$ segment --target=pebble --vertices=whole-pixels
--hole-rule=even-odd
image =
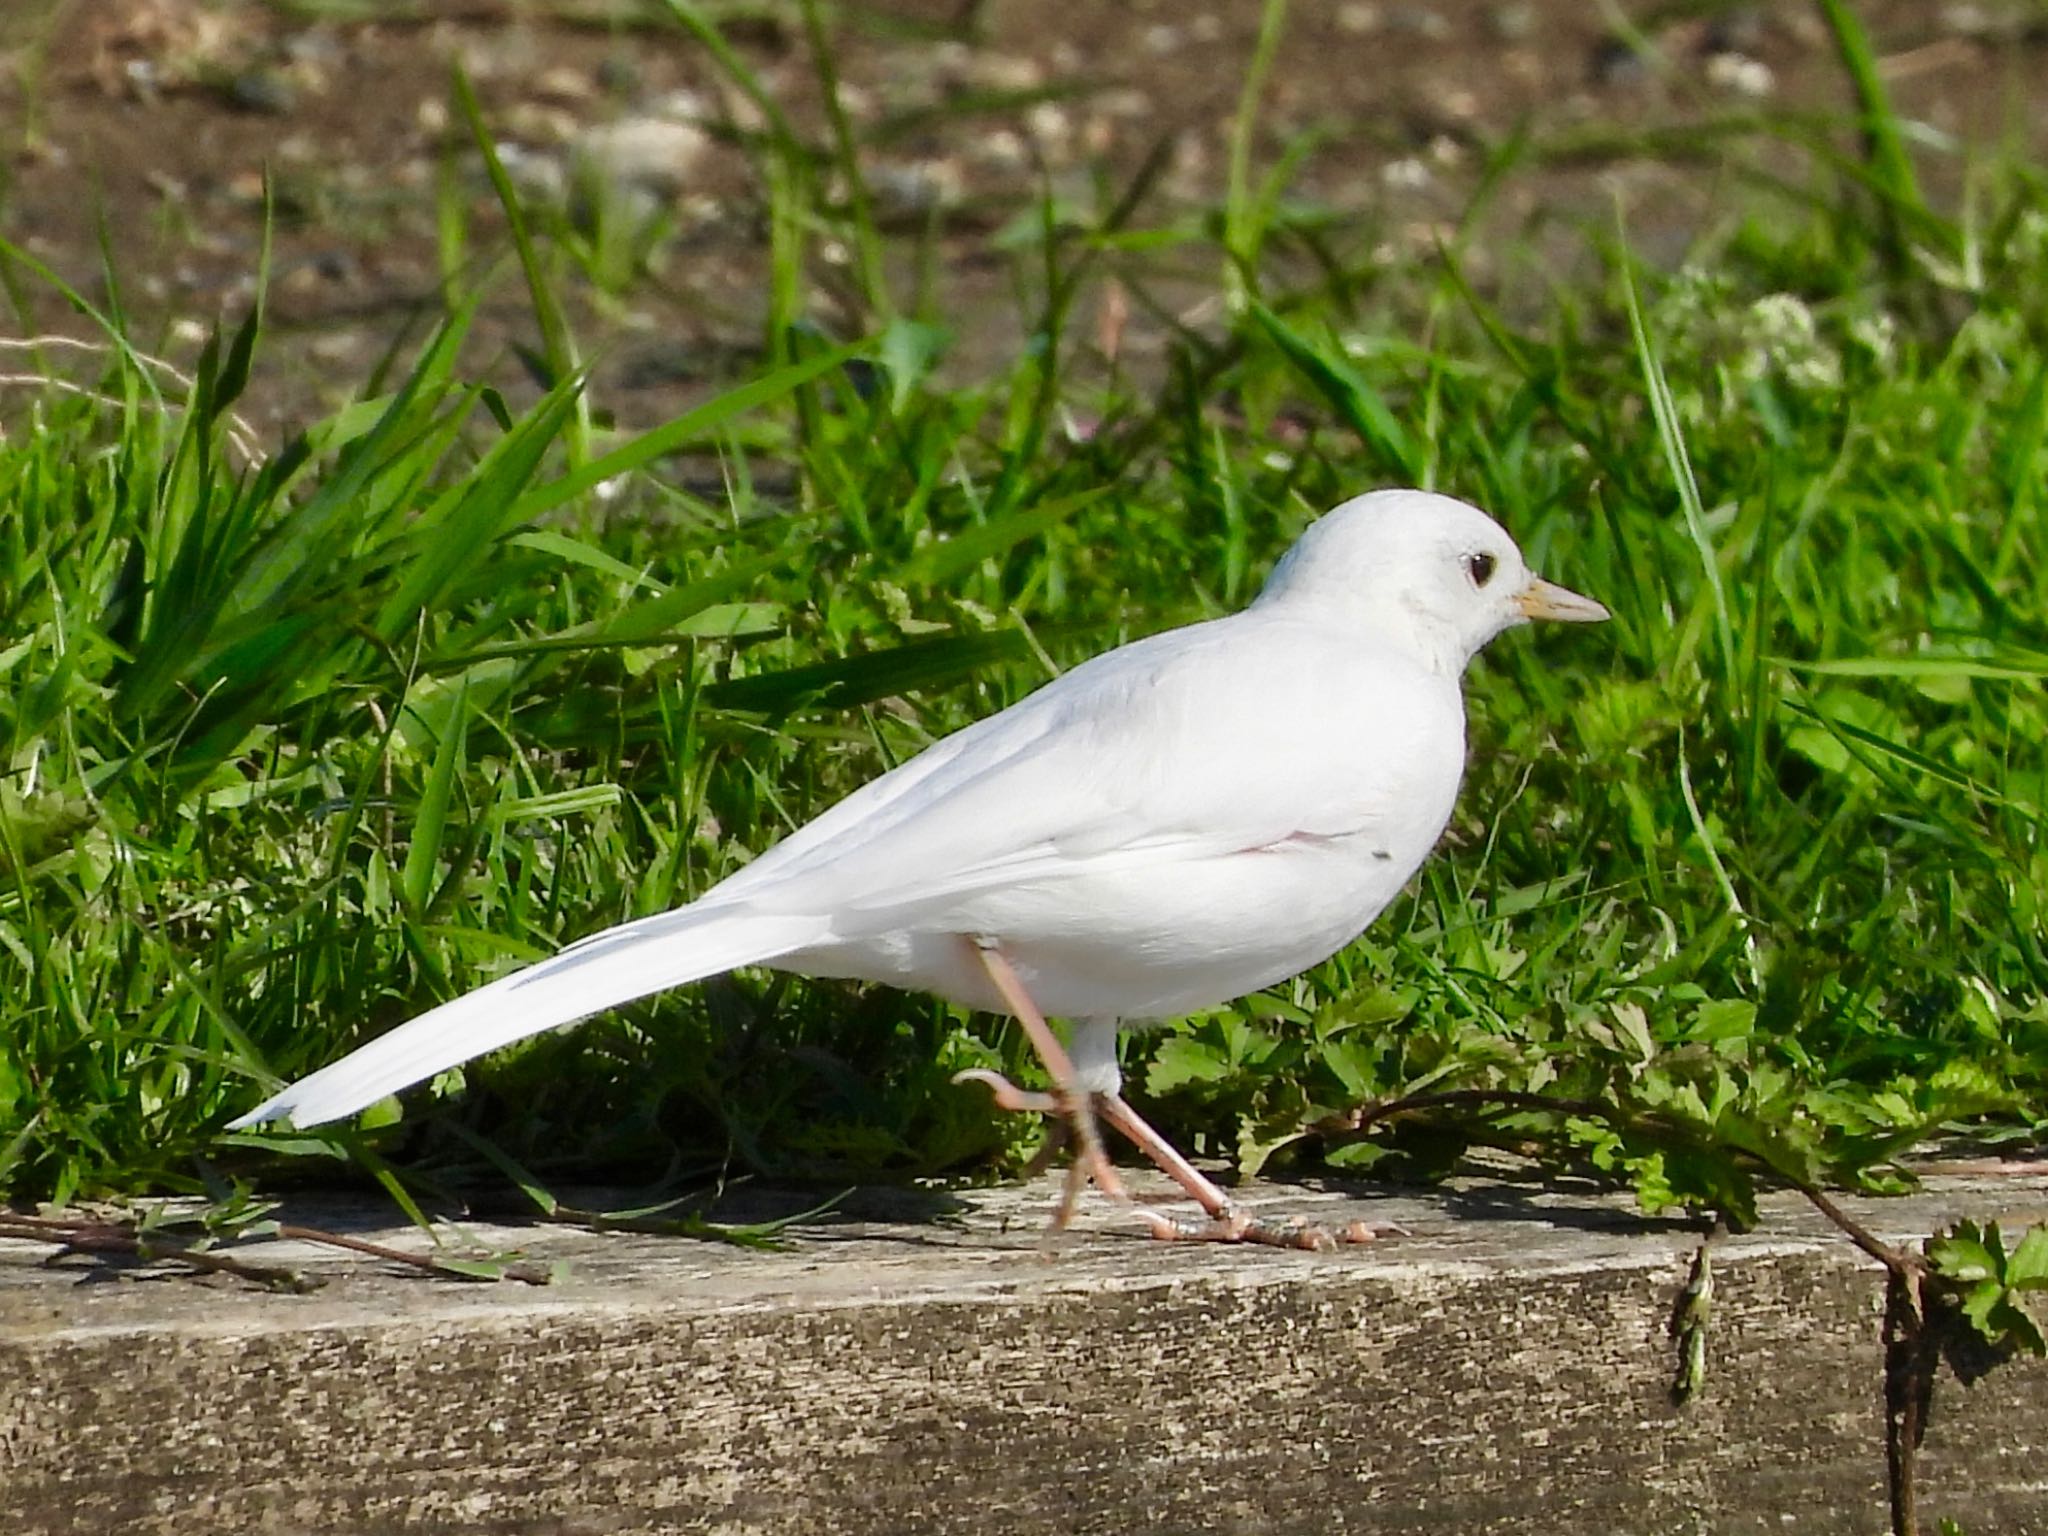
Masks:
[[[1073,137],[1073,125],[1070,115],[1062,108],[1051,102],[1039,102],[1025,114],[1025,129],[1047,155],[1057,156],[1066,149]]]
[[[124,61],[121,67],[123,84],[134,98],[147,104],[155,104],[161,97],[161,77],[153,60],[137,58]]]
[[[1759,60],[1736,53],[1716,53],[1708,58],[1705,72],[1708,82],[1716,88],[1735,94],[1758,98],[1769,96],[1775,88],[1775,77],[1769,66]]]
[[[572,155],[577,163],[605,180],[665,197],[677,193],[689,182],[710,142],[708,134],[694,123],[667,116],[634,116],[584,128],[572,141]]]
[[[1150,96],[1137,88],[1125,86],[1106,89],[1096,94],[1093,105],[1103,114],[1114,118],[1135,120],[1149,118],[1155,113],[1155,106]]]
[[[1027,169],[1031,158],[1028,144],[1021,135],[1007,128],[996,128],[977,137],[969,148],[969,155],[976,164],[1001,173],[1013,173]]]
[[[333,363],[348,362],[365,351],[364,338],[357,333],[349,331],[333,331],[316,336],[307,344],[309,352],[320,360]]]
[[[570,142],[579,134],[581,125],[577,115],[569,109],[533,101],[519,101],[501,116],[501,125],[506,131],[529,143],[557,144]]]
[[[1430,185],[1434,178],[1429,166],[1422,158],[1410,156],[1389,162],[1381,167],[1380,176],[1383,183],[1390,188],[1402,190],[1420,190]]]
[[[588,104],[597,94],[596,81],[582,71],[565,66],[558,66],[542,71],[531,83],[530,90],[536,96],[549,102],[572,105]]]
[[[1045,84],[1046,72],[1037,60],[1027,56],[992,53],[973,54],[963,77],[967,83],[982,90],[994,93],[1015,93],[1036,90]]]
[[[1940,7],[1940,22],[1945,29],[1969,37],[1990,36],[1995,29],[1994,21],[1985,5],[1974,3],[1949,3]]]
[[[501,140],[495,145],[499,160],[513,184],[527,197],[560,204],[566,196],[567,180],[561,161],[555,155],[535,152],[516,142]]]
[[[283,41],[284,56],[295,65],[312,66],[328,72],[346,62],[347,49],[334,33],[324,27],[312,27],[295,32]]]
[[[838,104],[851,122],[870,122],[879,115],[879,103],[875,93],[850,81],[841,80],[838,85]]]
[[[863,168],[866,187],[877,218],[892,221],[904,221],[923,217],[957,206],[964,197],[965,179],[959,165],[948,158],[914,161],[881,161]]]
[[[1638,87],[1648,78],[1648,69],[1642,57],[1623,39],[1606,35],[1594,44],[1588,66],[1589,79],[1598,87]]]

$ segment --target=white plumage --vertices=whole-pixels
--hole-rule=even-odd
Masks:
[[[1322,960],[1360,933],[1413,875],[1440,835],[1452,810],[1465,756],[1460,676],[1471,655],[1503,629],[1532,617],[1597,620],[1605,609],[1530,574],[1507,534],[1476,508],[1432,493],[1391,490],[1354,498],[1310,527],[1245,612],[1132,642],[1079,666],[1008,709],[952,735],[837,804],[688,906],[610,929],[426,1013],[273,1096],[234,1124],[329,1122],[479,1054],[633,999],[747,964],[886,982],[983,1009],[1028,1014],[1004,988],[1003,965],[1041,1013],[1085,1020],[1080,1088],[1116,1102],[1113,1021],[1172,1017],[1261,989]]]

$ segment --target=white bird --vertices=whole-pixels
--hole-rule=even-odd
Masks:
[[[1460,674],[1489,640],[1527,619],[1604,620],[1601,604],[1537,577],[1505,531],[1478,509],[1439,494],[1393,489],[1353,498],[1314,523],[1275,568],[1258,599],[1240,613],[1143,638],[1081,664],[1007,709],[947,737],[840,802],[688,905],[603,931],[423,1014],[267,1099],[233,1128],[288,1118],[302,1127],[334,1120],[481,1054],[643,996],[745,965],[888,983],[1019,1018],[1045,1062],[1054,1092],[1030,1095],[985,1072],[1003,1107],[1060,1112],[1079,1143],[1055,1225],[1065,1222],[1084,1177],[1122,1196],[1096,1131],[1096,1116],[1131,1139],[1205,1209],[1206,1223],[1185,1226],[1146,1212],[1155,1234],[1325,1245],[1329,1234],[1252,1218],[1154,1132],[1121,1099],[1115,1035],[1120,1024],[1170,1019],[1271,986],[1325,959],[1363,932],[1417,871],[1449,822],[1466,757]],[[1047,1014],[1077,1021],[1071,1058],[1044,1020]]]

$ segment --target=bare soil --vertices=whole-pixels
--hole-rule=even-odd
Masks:
[[[170,351],[190,354],[202,325],[250,305],[263,241],[265,173],[277,199],[268,370],[251,403],[257,419],[303,417],[358,389],[386,351],[438,305],[443,187],[473,218],[472,264],[498,252],[496,209],[450,98],[456,61],[471,75],[507,161],[536,200],[571,200],[578,162],[599,162],[633,220],[663,220],[649,274],[613,285],[577,282],[579,324],[602,357],[601,403],[627,421],[657,418],[752,353],[767,286],[765,191],[740,135],[760,119],[692,38],[632,0],[365,3],[355,19],[304,20],[322,7],[239,0],[9,0],[0,20],[0,234],[101,306],[113,297]],[[1567,262],[1583,220],[1610,225],[1616,201],[1651,256],[1676,261],[1733,206],[1719,155],[1633,152],[1630,137],[1655,126],[1727,124],[1758,113],[1847,113],[1845,78],[1818,5],[1590,5],[1581,0],[1444,0],[1410,3],[1296,3],[1263,101],[1256,171],[1303,150],[1290,195],[1322,209],[1330,248],[1392,266],[1424,257],[1467,208],[1489,152],[1521,130],[1553,153],[1505,182],[1469,255],[1483,281],[1498,250]],[[920,300],[960,332],[954,367],[984,371],[1014,353],[1024,327],[1003,234],[1047,192],[1088,210],[1111,206],[1149,162],[1155,168],[1134,222],[1159,228],[1217,208],[1228,180],[1228,132],[1261,20],[1257,0],[892,0],[831,10],[832,55],[905,306]],[[2048,10],[2040,4],[1867,0],[1860,6],[1899,107],[1926,126],[1929,182],[1953,197],[1971,151],[2039,153],[2048,110]],[[794,4],[721,9],[740,54],[808,137],[827,142],[817,72]],[[1125,259],[1148,300],[1199,326],[1219,275],[1212,254]],[[20,326],[87,331],[45,283],[14,271]],[[482,335],[487,349],[533,339],[517,283],[498,281]],[[822,264],[814,311],[828,328],[857,329],[844,282]],[[1166,329],[1139,315],[1130,346],[1158,351]]]

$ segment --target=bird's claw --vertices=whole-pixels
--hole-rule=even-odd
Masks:
[[[991,1090],[997,1107],[1006,1111],[1057,1114],[1063,1108],[1054,1094],[1019,1089],[1000,1073],[991,1069],[973,1068],[956,1072],[950,1080],[952,1084],[980,1083]]]
[[[1175,1218],[1148,1208],[1140,1208],[1138,1214],[1147,1222],[1155,1239],[1170,1241],[1245,1243],[1308,1251],[1327,1252],[1344,1245],[1365,1244],[1385,1234],[1410,1235],[1397,1224],[1355,1221],[1332,1227],[1295,1217],[1272,1219],[1261,1217],[1242,1207],[1229,1204],[1201,1219]]]
[[[1040,1172],[1069,1140],[1079,1144],[1052,1223],[1054,1232],[1067,1227],[1084,1185],[1091,1180],[1104,1195],[1120,1202],[1129,1198],[1101,1143],[1089,1098],[1085,1093],[1042,1092],[1020,1089],[995,1070],[976,1068],[959,1071],[951,1080],[955,1085],[974,1082],[990,1088],[997,1106],[1006,1111],[1035,1113],[1054,1117],[1046,1148],[1032,1160],[1029,1172]]]

